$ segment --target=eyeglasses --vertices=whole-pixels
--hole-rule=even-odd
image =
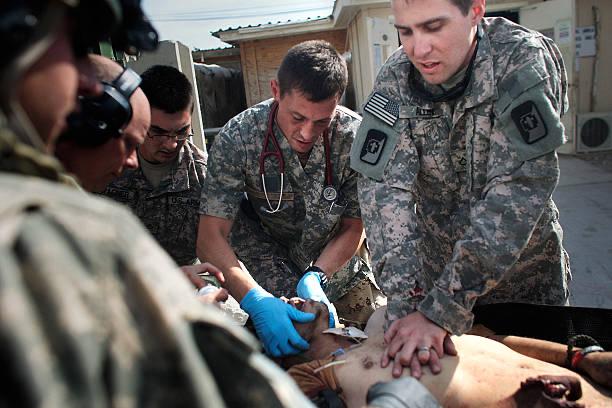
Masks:
[[[193,136],[193,133],[191,131],[191,126],[186,127],[186,128],[175,131],[168,131],[163,129],[159,129],[153,128],[149,129],[147,133],[150,138],[168,138],[175,139],[178,141],[182,141],[187,139]]]

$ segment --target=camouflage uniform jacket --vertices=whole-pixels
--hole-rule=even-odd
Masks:
[[[411,91],[409,84],[410,62],[401,48],[392,55],[380,71],[372,95],[364,107],[364,118],[351,153],[351,165],[367,176],[359,183],[359,196],[377,280],[388,297],[388,322],[417,310],[452,333],[461,334],[471,328],[473,303],[518,302],[564,304],[568,298],[569,263],[562,245],[562,232],[551,196],[559,177],[558,159],[554,149],[564,142],[564,128],[559,119],[567,105],[566,72],[559,52],[553,42],[538,34],[503,19],[484,19],[470,83],[455,103],[426,101]],[[385,109],[372,109],[374,99],[389,101]]]
[[[161,245],[179,265],[193,264],[197,260],[196,249],[197,232],[199,217],[198,210],[201,191],[206,172],[207,153],[188,141],[184,145],[179,153],[177,165],[160,183],[157,188],[153,188],[143,173],[141,168],[127,170],[117,179],[111,183],[103,194],[128,206],[139,218]]]
[[[18,142],[9,130],[0,126],[0,145],[7,160],[0,173],[0,358],[5,375],[0,394],[0,406],[39,407],[141,407],[276,407],[311,406],[288,376],[256,350],[257,342],[243,329],[228,323],[215,308],[203,305],[195,298],[190,284],[132,214],[111,201],[91,197],[78,190],[40,179],[43,175],[57,181],[61,171],[56,162]]]
[[[254,106],[231,119],[217,136],[211,151],[208,176],[204,185],[199,213],[232,220],[236,219],[245,191],[265,234],[273,240],[287,247],[290,258],[302,271],[316,258],[338,230],[342,217],[361,218],[357,194],[357,173],[349,167],[349,151],[361,118],[346,108],[339,106],[329,128],[330,156],[333,184],[338,193],[338,200],[332,205],[322,197],[325,181],[325,158],[323,138],[317,138],[304,169],[298,158],[276,124],[273,130],[283,155],[285,166],[283,192],[280,210],[273,214],[266,212],[270,207],[266,200],[259,171],[259,160],[263,147],[272,99]],[[279,200],[280,188],[280,172],[278,160],[268,155],[265,162],[266,187],[271,207],[275,208]],[[275,151],[271,141],[267,151]],[[251,241],[250,246],[258,244]]]

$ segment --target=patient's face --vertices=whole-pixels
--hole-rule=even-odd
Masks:
[[[329,312],[326,305],[323,303],[307,299],[296,298],[287,299],[286,301],[298,310],[308,313],[312,313],[316,315],[316,317],[314,321],[307,323],[293,323],[298,332],[305,340],[309,341],[316,335],[321,334],[324,330],[328,328],[329,322]]]

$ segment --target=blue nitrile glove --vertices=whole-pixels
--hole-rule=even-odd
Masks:
[[[272,295],[257,285],[247,293],[240,303],[241,308],[247,312],[253,321],[257,333],[267,353],[272,356],[277,357],[294,354],[298,354],[309,348],[309,344],[301,337],[293,326],[292,321],[303,323],[311,322],[315,319],[315,314],[302,312]]]
[[[314,267],[310,267],[297,284],[297,295],[304,299],[311,299],[315,301],[323,302],[327,305],[329,312],[329,328],[335,328],[335,317],[336,311],[334,306],[329,301],[323,290],[323,286],[326,285],[326,279],[325,275],[320,268]]]

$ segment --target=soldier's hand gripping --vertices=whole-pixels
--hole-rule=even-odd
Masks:
[[[249,315],[253,321],[257,333],[264,346],[266,353],[274,357],[279,357],[294,354],[298,354],[308,349],[310,345],[298,333],[291,322],[306,323],[315,320],[315,315],[311,313],[306,313],[296,309],[290,305],[275,297],[257,285],[249,291],[242,300],[240,305]]]
[[[329,328],[335,328],[335,316],[338,314],[335,308],[328,299],[324,292],[323,286],[325,285],[326,279],[324,273],[311,271],[305,273],[299,282],[296,289],[298,297],[305,299],[310,299],[324,303],[327,305],[329,312]]]
[[[204,275],[209,275],[215,277],[220,284],[225,283],[225,279],[222,271],[215,266],[207,262],[198,264],[181,266],[180,268],[183,273],[197,289],[201,289],[202,287],[206,286],[207,282],[201,277]]]

